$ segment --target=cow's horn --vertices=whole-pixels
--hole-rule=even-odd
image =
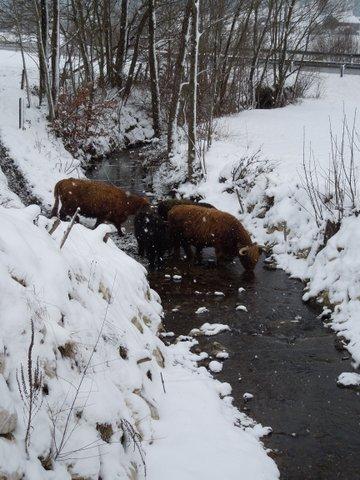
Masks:
[[[240,248],[239,253],[240,256],[242,256],[246,255],[249,250],[249,246],[245,246],[245,247]]]

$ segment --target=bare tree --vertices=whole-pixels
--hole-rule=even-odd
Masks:
[[[120,28],[120,32],[119,39],[117,47],[117,52],[115,69],[116,69],[116,82],[121,89],[123,81],[123,71],[125,62],[126,54],[127,36],[128,14],[128,0],[121,0]]]
[[[168,126],[168,157],[172,156],[174,152],[174,147],[176,142],[177,134],[178,119],[180,107],[180,99],[185,66],[185,60],[189,30],[192,7],[192,0],[188,0],[185,11],[183,21],[178,54],[175,66],[172,92],[172,96],[170,104]]]
[[[52,83],[51,87],[52,98],[54,105],[54,113],[56,114],[57,103],[58,99],[59,89],[59,72],[60,50],[60,27],[59,23],[60,19],[59,0],[52,0],[52,24],[51,47],[51,67]]]
[[[188,179],[191,181],[194,175],[194,169],[196,158],[196,138],[197,116],[198,72],[199,33],[199,18],[200,0],[191,0],[191,41],[190,64],[189,95],[189,107],[188,130],[188,170],[187,168]]]
[[[149,18],[149,40],[148,44],[149,52],[150,87],[151,92],[153,125],[155,136],[159,138],[161,133],[160,120],[160,96],[158,72],[158,68],[156,50],[156,28],[155,5],[155,0],[148,0]]]

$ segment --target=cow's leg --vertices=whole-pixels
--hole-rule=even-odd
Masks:
[[[225,257],[221,249],[217,247],[215,247],[215,252],[217,260],[217,264],[220,265],[224,263]]]
[[[180,248],[181,244],[180,239],[181,238],[175,237],[173,239],[173,255],[176,260],[179,260],[180,256]]]
[[[182,241],[181,244],[185,252],[187,259],[187,260],[191,261],[193,257],[193,253],[191,247],[191,245],[185,241]]]
[[[149,262],[149,269],[150,271],[154,271],[155,270],[156,260],[156,253],[151,248],[147,253],[147,258]]]
[[[138,255],[142,257],[144,257],[145,251],[145,245],[143,241],[142,240],[138,240]]]
[[[196,246],[196,259],[197,263],[201,264],[202,260],[202,247],[200,246]]]
[[[59,215],[61,221],[66,221],[67,219],[67,215],[66,211],[63,206],[60,208]]]

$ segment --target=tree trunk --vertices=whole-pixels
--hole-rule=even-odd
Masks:
[[[54,107],[51,88],[49,68],[47,58],[47,45],[48,31],[44,32],[43,29],[48,28],[47,15],[47,9],[46,0],[41,0],[40,6],[37,1],[38,0],[33,0],[36,14],[38,38],[38,49],[39,61],[40,77],[44,83],[43,88],[45,89],[45,93],[47,97],[48,104],[49,120],[53,121],[55,117]],[[43,71],[40,70],[43,68]]]
[[[83,63],[83,67],[85,80],[86,84],[92,80],[87,45],[86,29],[83,8],[83,6],[80,0],[71,0],[72,7],[74,19],[74,23],[77,30],[77,39],[78,39],[80,55]]]
[[[138,57],[140,40],[141,36],[149,15],[149,10],[146,10],[138,25],[132,57],[128,75],[124,90],[123,96],[125,104],[130,94],[130,93],[134,80],[134,75]]]
[[[40,0],[40,4],[38,5],[36,0],[36,4],[37,14],[39,18],[38,21],[40,28],[38,28],[38,46],[39,68],[39,105],[42,105],[43,97],[46,93],[46,73],[48,54],[48,32],[49,28],[48,23],[48,13],[47,0]]]
[[[59,24],[59,0],[53,0],[52,5],[52,11],[53,15],[52,24],[51,49],[51,60],[52,90],[52,98],[54,105],[54,112],[56,116],[57,103],[59,91],[59,63],[60,47]]]
[[[196,161],[196,138],[197,116],[197,85],[198,63],[199,37],[199,6],[200,0],[192,0],[191,4],[191,44],[190,67],[189,98],[189,108],[188,131],[188,180],[191,181],[193,180],[195,161]]]
[[[184,76],[185,60],[189,32],[189,28],[191,13],[192,0],[188,0],[184,16],[180,40],[179,50],[175,66],[173,86],[172,91],[172,97],[170,107],[168,125],[168,142],[167,140],[168,158],[174,155],[174,150],[177,139],[177,128],[180,105],[180,101],[183,77]]]
[[[149,40],[148,44],[149,52],[149,61],[150,83],[152,106],[153,128],[155,133],[155,137],[159,138],[161,133],[160,120],[160,94],[159,87],[158,68],[156,52],[156,29],[155,6],[155,0],[148,0],[149,10]]]
[[[116,82],[120,89],[122,87],[123,79],[123,72],[126,54],[127,38],[128,9],[128,0],[121,0],[121,9],[120,28],[119,41],[117,47],[117,52],[115,68],[116,70]]]

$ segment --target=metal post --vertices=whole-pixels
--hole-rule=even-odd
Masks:
[[[22,127],[22,98],[19,98],[18,112],[19,118],[19,129],[23,128]]]
[[[25,82],[25,69],[22,70],[21,85],[21,90],[25,89],[24,88]]]
[[[340,76],[343,77],[345,73],[345,69],[346,65],[344,64],[341,65]]]

